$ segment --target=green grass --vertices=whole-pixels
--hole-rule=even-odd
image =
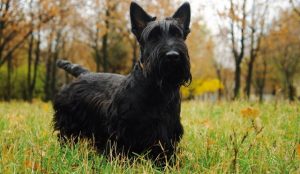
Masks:
[[[99,155],[85,142],[65,148],[61,148],[51,127],[52,112],[51,105],[39,102],[31,104],[19,102],[5,103],[0,103],[0,173],[99,173],[235,173],[300,173],[300,146],[300,103],[270,103],[262,104],[242,102],[225,103],[206,103],[193,101],[183,103],[182,110],[182,121],[185,131],[183,138],[180,144],[181,150],[178,154],[178,163],[173,167],[168,167],[163,170],[157,169],[151,162],[141,158],[131,162],[125,159],[118,159],[110,160]],[[242,116],[241,110],[251,107],[259,111],[259,115]]]

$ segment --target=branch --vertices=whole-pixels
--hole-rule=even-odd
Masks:
[[[1,52],[7,44],[12,40],[14,39],[17,34],[17,32],[15,31],[10,32],[8,35],[7,33],[7,37],[3,37],[2,39],[4,40],[2,42],[1,40],[0,47]]]
[[[296,6],[293,1],[294,0],[290,0],[290,2],[295,13],[299,16],[300,16],[300,10],[298,10]]]
[[[7,0],[5,4],[5,8],[3,13],[2,13],[2,17],[5,17],[7,13],[10,8],[10,0]],[[2,4],[1,2],[2,6],[4,3]],[[0,10],[2,11],[2,9]],[[2,8],[2,7],[1,6],[1,8]]]
[[[232,51],[234,55],[234,57],[237,63],[238,59],[238,53],[236,49],[235,43],[235,39],[234,24],[233,12],[234,13],[233,1],[231,0],[230,3],[230,13],[232,13],[231,18],[230,16],[231,21],[230,26],[231,39],[232,45]]]
[[[246,12],[246,8],[247,0],[244,0],[243,7],[243,17],[242,21],[241,36],[241,41],[240,39],[241,47],[241,51],[239,55],[238,59],[239,63],[243,58],[244,56],[245,42],[245,35],[246,23],[246,19],[247,15]]]
[[[12,49],[8,51],[6,55],[4,56],[2,60],[0,60],[0,68],[5,62],[14,51],[21,46],[26,39],[31,33],[33,31],[29,31],[22,39],[22,40],[17,43]]]
[[[260,17],[261,21],[260,22],[260,32],[257,39],[257,43],[255,48],[254,49],[254,57],[256,57],[258,52],[260,51],[261,43],[261,41],[264,36],[265,22],[267,13],[269,6],[268,4],[269,0],[266,0],[266,5],[262,14]]]
[[[30,27],[29,31],[25,34],[23,38],[9,50],[8,50],[6,54],[3,58],[1,56],[0,59],[0,67],[1,67],[13,52],[21,46],[24,42],[30,35],[34,30],[34,27]],[[15,37],[16,37],[17,33],[16,31],[12,31],[4,40],[1,44],[0,47],[0,51],[3,51],[4,47]],[[51,16],[47,16],[44,20],[41,20],[38,26],[39,29],[43,23],[44,24],[48,22],[54,18],[54,17],[52,14]]]

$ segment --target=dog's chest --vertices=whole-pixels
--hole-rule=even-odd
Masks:
[[[137,131],[149,130],[154,129],[167,129],[162,131],[169,132],[172,127],[177,123],[175,122],[179,120],[178,118],[180,114],[179,112],[178,105],[176,105],[174,101],[169,103],[161,103],[158,101],[155,103],[150,100],[145,101],[134,102],[127,101],[126,103],[121,104],[118,110],[119,110],[119,118],[123,121],[127,123],[131,123],[128,126],[133,128]]]

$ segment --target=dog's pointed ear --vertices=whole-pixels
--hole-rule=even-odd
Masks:
[[[176,20],[182,25],[185,32],[185,37],[187,36],[190,31],[189,24],[190,26],[191,11],[190,4],[187,2],[186,2],[180,6],[177,10],[172,17],[173,18]]]
[[[137,3],[133,2],[131,2],[130,9],[130,15],[132,31],[134,33],[138,40],[140,39],[140,36],[143,30],[147,25],[150,22],[155,20],[157,18],[151,16],[144,11],[142,7],[140,7]]]

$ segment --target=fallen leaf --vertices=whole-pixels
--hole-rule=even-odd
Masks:
[[[256,118],[259,116],[259,110],[251,107],[247,107],[247,108],[241,110],[241,115],[245,118],[255,119]]]
[[[38,163],[34,161],[26,160],[25,162],[25,166],[26,168],[30,168],[35,171],[39,171],[41,168],[39,164],[40,163]]]

